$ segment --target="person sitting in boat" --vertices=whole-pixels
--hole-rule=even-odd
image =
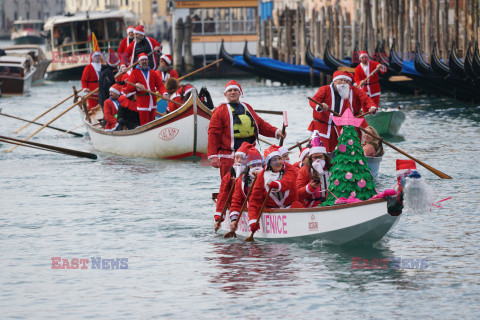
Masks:
[[[84,68],[83,73],[81,78],[81,82],[83,91],[83,93],[88,94],[88,93],[97,89],[99,85],[99,74],[101,70],[101,52],[93,52],[90,57],[90,63]],[[90,110],[98,105],[98,94],[96,93],[91,95],[88,99],[88,106]]]
[[[309,150],[307,160],[307,164],[301,167],[299,171],[296,183],[298,196],[298,200],[306,207],[315,207],[324,201],[327,197],[328,180],[330,175],[329,170],[332,166],[330,157],[326,154],[326,149],[321,142],[319,134],[313,138],[311,147]]]
[[[233,165],[233,156],[235,151],[241,146],[243,142],[255,143],[259,134],[269,137],[285,138],[286,134],[282,134],[281,130],[271,125],[258,116],[254,110],[250,105],[239,100],[243,92],[239,83],[232,79],[226,84],[224,92],[227,102],[222,104],[215,109],[212,114],[208,130],[208,157],[211,161],[212,166],[216,168],[220,168],[220,176],[223,177]]]
[[[134,26],[128,26],[127,29],[127,37],[123,38],[118,48],[117,53],[118,57],[123,61],[128,59],[128,57],[126,53],[126,50],[130,44],[134,42],[135,36],[134,34],[135,28]]]
[[[105,131],[113,131],[117,129],[118,125],[117,119],[117,115],[119,108],[120,103],[118,100],[121,95],[121,86],[118,84],[114,84],[109,90],[110,98],[104,101],[104,116],[106,123],[105,127]]]
[[[281,156],[284,163],[286,163],[290,164],[289,150],[286,147],[282,146],[280,147],[279,148],[279,152]]]
[[[378,109],[379,105],[381,92],[379,81],[379,73],[384,74],[388,69],[383,65],[375,61],[369,59],[368,53],[365,51],[361,51],[359,56],[360,64],[356,67],[354,72],[355,76],[355,84],[361,89],[372,99]],[[369,79],[366,78],[371,75]]]
[[[137,104],[135,100],[135,92],[130,92],[128,95],[124,94],[121,95],[118,100],[120,104],[117,115],[118,115],[117,119],[118,125],[117,130],[131,130],[135,128],[140,125],[140,121],[139,114],[137,108]]]
[[[230,208],[230,215],[231,231],[235,231],[234,223],[238,218],[240,211],[248,193],[249,189],[252,187],[253,181],[258,174],[263,170],[263,158],[258,150],[252,145],[248,144],[248,149],[246,157],[246,167],[237,180],[236,180]],[[246,144],[245,142],[242,146]]]
[[[216,210],[214,217],[215,221],[215,232],[220,226],[218,223],[225,205],[228,199],[228,195],[231,189],[233,184],[233,180],[240,176],[244,171],[246,167],[247,159],[247,154],[252,145],[246,142],[244,142],[240,148],[236,152],[234,158],[234,163],[230,170],[224,176],[221,181],[219,192],[217,197]],[[229,208],[230,203],[226,204]]]
[[[366,157],[378,157],[383,156],[384,152],[382,144],[382,141],[380,141],[376,139],[371,135],[364,133],[363,135],[363,139],[364,141],[362,145],[364,153]],[[378,133],[377,133],[376,129],[371,126],[369,126],[364,130],[378,137]]]
[[[128,60],[122,60],[122,71],[124,71],[123,66],[125,69],[127,65],[132,65],[139,57],[143,53],[147,56],[148,62],[148,66],[154,71],[157,67],[157,61],[156,54],[148,55],[153,51],[157,52],[161,52],[162,46],[155,39],[145,36],[144,26],[140,25],[135,28],[134,32],[135,36],[135,41],[128,46],[126,50],[126,55],[128,58]]]
[[[213,101],[209,92],[206,87],[202,87],[198,95],[200,100],[201,100],[204,105],[211,110],[215,109],[214,108],[214,106]]]
[[[161,78],[163,83],[165,84],[167,80],[171,78],[175,78],[177,79],[179,78],[178,74],[176,70],[173,70],[172,66],[173,60],[171,55],[165,54],[160,57],[160,60],[157,72]]]
[[[115,74],[117,70],[118,65],[120,61],[118,57],[112,49],[109,49],[109,55],[107,64],[103,65],[100,72],[99,79],[98,105],[104,106],[104,101],[108,99],[109,95],[109,88],[117,82],[115,78]],[[125,83],[121,83],[122,85]]]
[[[309,164],[308,163],[308,156],[307,158],[310,149],[308,147],[304,147],[301,151],[299,157],[299,161],[293,164],[293,166],[297,168],[298,170],[305,165]]]
[[[156,115],[156,97],[152,96],[153,95],[145,90],[153,92],[158,92],[163,95],[169,96],[161,80],[155,72],[148,66],[148,56],[144,53],[139,54],[139,64],[130,74],[128,82],[132,83],[136,86],[128,85],[127,88],[126,93],[136,92],[137,101],[137,109],[139,113],[140,121],[140,125],[143,125],[154,120]]]
[[[170,96],[170,99],[178,103],[183,104],[189,99],[192,92],[195,88],[189,84],[180,85],[179,79],[175,78],[169,78],[165,85],[167,91]],[[180,106],[174,103],[169,101],[167,108],[167,113],[170,113],[178,109]]]
[[[369,111],[374,112],[378,109],[372,99],[363,91],[357,87],[352,86],[353,76],[348,72],[335,71],[333,76],[333,80],[331,84],[319,88],[313,99],[322,104],[320,105],[310,102],[310,105],[313,109],[313,120],[308,127],[308,131],[313,132],[317,130],[320,134],[321,139],[328,153],[332,153],[338,143],[341,128],[336,127],[331,118],[333,114],[329,111],[324,109],[334,110],[341,115],[349,107],[354,115],[359,115]],[[366,128],[368,125],[365,120],[361,126]]]
[[[257,222],[261,207],[269,189],[272,188],[266,203],[266,208],[303,208],[302,204],[297,199],[297,192],[296,188],[297,172],[291,164],[284,163],[278,150],[279,146],[273,145],[268,148],[264,151],[265,163],[265,169],[259,173],[256,183],[252,191],[249,202],[248,211],[249,220],[248,223],[252,232],[258,231],[259,225]]]

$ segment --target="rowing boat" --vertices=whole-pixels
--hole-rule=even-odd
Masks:
[[[144,125],[131,130],[117,131],[105,131],[100,125],[98,120],[103,119],[103,113],[101,109],[92,116],[86,116],[87,107],[83,104],[80,111],[95,149],[100,151],[124,156],[153,158],[176,159],[195,157],[205,157],[207,153],[207,133],[212,111],[202,104],[195,91],[187,101],[175,111]]]
[[[378,111],[375,115],[369,115],[365,116],[365,119],[370,126],[374,127],[380,136],[388,135],[393,136],[397,135],[399,131],[401,126],[405,119],[405,115],[402,111],[395,109],[387,109]]]
[[[401,213],[389,213],[387,207],[387,201],[382,198],[355,203],[343,204],[327,207],[288,209],[266,209],[260,220],[260,228],[255,234],[255,238],[260,240],[310,243],[317,240],[339,245],[371,245],[381,240],[398,221]],[[236,233],[238,237],[243,238],[248,237],[251,233],[248,224],[248,216],[245,211],[240,219]],[[221,231],[226,232],[230,231],[229,223],[223,222]]]

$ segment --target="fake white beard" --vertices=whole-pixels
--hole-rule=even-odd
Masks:
[[[280,176],[280,172],[277,172],[275,173],[269,170],[268,170],[264,172],[264,178],[265,186],[267,186],[270,182],[278,180]]]
[[[319,159],[317,160],[316,160],[312,163],[312,167],[318,174],[323,175],[324,173],[325,160]]]
[[[237,165],[233,165],[234,171],[235,169],[236,177],[238,177],[245,171],[246,167],[245,165],[239,164],[235,164]]]
[[[411,211],[418,214],[427,212],[431,206],[434,200],[434,192],[432,188],[425,181],[423,177],[417,178],[411,178],[407,177],[404,192],[405,203]]]
[[[257,174],[262,171],[262,167],[253,167],[255,168],[251,168],[249,172],[249,176],[252,178],[254,178],[256,176],[255,173]]]
[[[337,90],[342,99],[347,99],[349,96],[350,92],[350,88],[348,84],[337,84],[336,87]]]
[[[101,70],[101,65],[100,61],[99,63],[95,63],[93,62],[91,63],[96,72],[99,73]]]

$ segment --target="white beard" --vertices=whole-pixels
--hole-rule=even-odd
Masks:
[[[233,167],[235,171],[236,175],[236,177],[238,177],[245,171],[246,167],[245,165],[237,164],[238,165],[234,165]]]
[[[431,206],[434,201],[434,192],[431,186],[426,183],[423,177],[417,178],[411,178],[407,177],[405,186],[404,190],[405,196],[405,200],[406,204],[411,211],[418,214],[428,212]]]
[[[312,164],[313,169],[320,175],[323,175],[324,173],[325,160],[319,159],[317,160],[315,160]]]
[[[264,172],[264,178],[265,186],[267,186],[270,182],[278,180],[280,176],[280,172],[275,173],[269,170]]]
[[[101,70],[101,63],[95,63],[93,62],[91,63],[96,72],[99,73]]]
[[[350,88],[348,84],[339,84],[335,86],[338,92],[342,99],[346,99],[349,97],[350,93]]]

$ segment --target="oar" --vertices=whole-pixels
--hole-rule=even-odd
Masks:
[[[387,79],[391,82],[400,82],[409,81],[413,81],[413,79],[409,77],[401,75],[397,75],[399,76],[391,76]]]
[[[288,127],[287,111],[283,111],[283,119],[282,134],[283,136],[285,135],[286,127]],[[284,137],[281,137],[279,144],[279,146],[283,146],[284,138]]]
[[[259,110],[255,109],[254,111],[257,113],[271,114],[278,115],[283,115],[283,111],[279,111],[267,110]]]
[[[143,90],[140,91],[144,91],[150,94],[158,97],[165,100],[173,103],[179,106],[182,106],[182,104],[176,101],[172,100],[169,98],[163,96],[155,92],[151,91],[147,89]],[[130,82],[125,82],[128,84],[132,86],[136,87],[136,85]]]
[[[85,125],[85,123],[82,124],[74,128],[69,130],[64,133],[58,135],[55,137],[59,137],[65,135],[66,133],[70,133],[72,131],[81,127]]]
[[[438,170],[419,160],[403,151],[399,149],[393,145],[374,134],[367,131],[363,128],[362,127],[358,127],[360,130],[376,139],[381,141],[396,151],[400,153],[413,160],[441,178],[444,179],[451,179],[453,178],[444,173]],[[341,117],[341,115],[336,112],[335,111],[328,108],[323,109],[332,113],[336,116]],[[308,98],[309,100],[319,105],[323,105],[322,104],[309,97]]]
[[[17,142],[16,142],[9,140],[1,139],[0,137],[0,141],[3,142],[10,144],[22,146],[31,148],[40,150],[45,151],[62,154],[61,152],[53,150],[43,148],[34,146],[33,145],[29,145]]]
[[[247,204],[250,196],[252,192],[255,185],[256,179],[257,181],[258,174],[257,174],[254,179],[250,188],[243,203],[240,211],[236,221],[235,220],[234,225],[232,229],[237,230],[237,227],[244,210],[245,210]],[[226,234],[225,234],[224,238],[227,238],[236,237],[236,235],[235,231],[231,231]]]
[[[258,138],[258,140],[265,143],[269,145],[273,145],[273,144],[261,138]]]
[[[268,191],[263,203],[258,217],[257,220],[256,224],[259,225],[260,219],[261,217],[267,202],[270,193],[272,189],[272,187],[269,187]],[[250,236],[245,239],[244,241],[251,242],[255,241],[253,237],[255,232],[252,232]]]
[[[373,113],[374,112],[367,111],[369,112],[366,112],[362,114],[355,116],[356,118],[360,118],[364,117]]]
[[[223,219],[224,219],[228,206],[228,205],[231,200],[235,186],[236,179],[231,179],[232,185],[229,192],[226,202],[222,211],[221,215],[219,219],[216,223],[214,228],[215,232],[220,228]]]
[[[73,94],[63,100],[44,112],[28,123],[21,128],[16,131],[15,132],[15,133],[19,133],[19,132],[27,127],[32,123],[36,123],[34,121],[38,120],[40,118],[49,112],[53,110],[71,98],[75,95],[75,91]]]
[[[218,63],[223,61],[223,58],[220,59],[211,63],[188,74],[179,78],[178,80],[180,81],[199,72],[204,70]]]
[[[308,138],[300,142],[297,142],[297,144],[292,146],[288,148],[289,151],[292,150],[298,146],[300,148],[300,152],[301,150],[300,146],[309,141],[310,141],[310,138]]]
[[[97,159],[97,155],[80,151],[64,148],[45,144],[27,141],[22,140],[0,135],[1,139],[13,141],[12,143],[12,144],[16,144],[16,148],[20,145],[29,145],[51,150],[73,156],[86,158],[93,159]]]
[[[382,65],[380,64],[379,64],[374,71],[370,74],[363,80],[362,80],[360,85],[359,83],[359,88],[363,88],[364,84],[379,70]]]
[[[0,115],[1,115],[15,119],[22,121],[31,123],[42,126],[44,124],[28,120],[11,115],[6,114],[1,112],[2,109],[0,107]],[[77,132],[72,132],[59,128],[52,126],[46,126],[51,129],[52,129],[66,133],[69,133],[75,136],[79,137],[83,137],[83,134],[75,133]]]

